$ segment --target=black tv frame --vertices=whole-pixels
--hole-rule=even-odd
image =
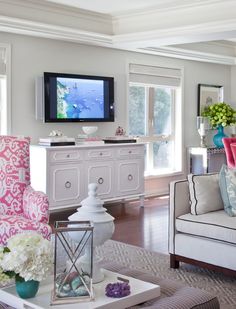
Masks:
[[[88,75],[76,74],[66,73],[44,72],[44,122],[56,123],[81,122],[114,122],[114,78],[112,77],[98,76]],[[104,105],[106,112],[104,118],[52,118],[50,114],[50,109],[52,103],[50,99],[50,88],[49,86],[51,77],[57,78],[57,77],[85,79],[92,80],[102,80],[108,82],[108,96],[105,100]]]

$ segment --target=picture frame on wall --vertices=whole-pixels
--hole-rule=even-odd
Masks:
[[[201,113],[205,107],[213,104],[219,102],[223,102],[223,86],[216,85],[198,84],[198,116],[202,115],[201,114]]]

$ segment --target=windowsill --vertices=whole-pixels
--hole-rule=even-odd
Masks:
[[[145,179],[149,179],[160,178],[172,177],[180,175],[184,175],[184,173],[185,172],[181,171],[176,172],[178,171],[174,172],[166,172],[162,174],[156,174],[144,175]]]

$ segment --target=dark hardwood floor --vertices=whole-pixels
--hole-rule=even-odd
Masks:
[[[116,204],[107,206],[108,212],[115,217],[115,231],[112,239],[130,244],[132,245],[139,246],[152,251],[167,253],[168,249],[168,241],[167,237],[168,233],[168,198],[152,198],[145,200],[145,208],[139,208],[139,201],[131,202],[124,204]]]
[[[145,199],[145,208],[140,208],[138,199],[137,201],[127,202],[123,204],[120,203],[104,204],[110,214],[115,218],[115,231],[112,238],[114,240],[137,246],[142,247],[148,250],[157,252],[168,253],[168,197],[157,197],[155,198]],[[51,224],[57,220],[67,220],[68,216],[76,211],[74,208],[73,210],[51,214],[50,219]]]

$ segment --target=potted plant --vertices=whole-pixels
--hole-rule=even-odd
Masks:
[[[41,235],[35,232],[31,231],[15,235],[8,240],[7,247],[0,247],[0,282],[6,282],[15,277],[16,289],[18,295],[22,298],[29,298],[35,296],[39,287],[39,282],[47,277],[52,269],[53,263],[53,256],[51,244],[48,240],[44,239]]]
[[[211,127],[218,130],[217,134],[213,137],[213,141],[217,148],[223,148],[222,138],[226,136],[224,132],[224,127],[232,125],[236,123],[236,110],[235,110],[228,104],[224,102],[219,102],[205,107],[201,115],[210,119]]]

